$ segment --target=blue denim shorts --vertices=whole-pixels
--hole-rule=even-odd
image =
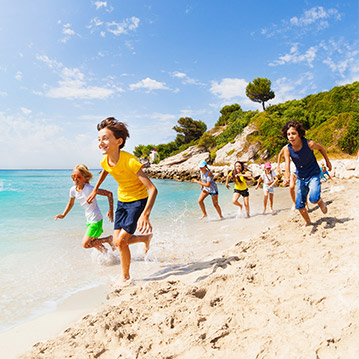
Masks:
[[[321,188],[320,175],[315,175],[306,180],[303,180],[297,177],[297,187],[296,202],[296,206],[295,204],[296,209],[301,209],[305,208],[306,199],[309,191],[309,201],[312,203],[316,203],[320,200],[321,194]]]
[[[274,194],[274,187],[269,188],[269,185],[265,183],[263,185],[263,191],[265,192],[267,191],[269,193]]]
[[[130,202],[124,202],[118,201],[117,209],[115,213],[115,217],[114,230],[124,229],[128,234],[134,234],[136,230],[137,226],[137,222],[143,211],[145,207],[147,202],[147,198],[142,199]]]

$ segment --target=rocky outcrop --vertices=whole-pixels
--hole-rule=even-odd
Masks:
[[[258,153],[260,149],[260,143],[249,143],[247,140],[247,136],[253,134],[258,130],[254,124],[251,124],[244,129],[234,140],[224,146],[216,152],[216,157],[213,164],[215,165],[232,164],[237,160],[241,161],[246,162],[252,161],[258,158]]]

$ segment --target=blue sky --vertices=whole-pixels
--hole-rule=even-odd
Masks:
[[[295,1],[282,0],[272,1],[156,0],[148,1],[32,0],[0,1],[0,168],[72,168],[78,163],[84,163],[93,168],[99,168],[101,154],[97,147],[97,123],[111,115],[128,124],[131,136],[125,148],[131,153],[136,145],[168,143],[177,135],[172,128],[180,117],[188,116],[206,123],[209,130],[219,118],[219,110],[225,105],[239,103],[244,110],[261,109],[261,105],[250,101],[245,95],[245,87],[256,77],[270,78],[276,97],[268,103],[273,104],[300,98],[359,80],[359,13],[357,0]]]

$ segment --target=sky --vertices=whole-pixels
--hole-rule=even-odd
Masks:
[[[188,117],[205,122],[209,130],[218,120],[222,106],[238,103],[244,110],[261,110],[261,104],[250,101],[245,94],[246,85],[258,77],[270,79],[276,97],[266,104],[280,103],[324,91],[359,80],[359,19],[358,0],[293,1],[207,0],[115,0],[100,1],[82,0],[0,0],[0,169],[71,169],[78,163],[83,163],[92,168],[98,168],[102,156],[98,148],[96,125],[104,119],[112,116],[128,125],[130,136],[124,149],[131,153],[137,145],[169,143],[177,136],[173,128],[181,117]]]

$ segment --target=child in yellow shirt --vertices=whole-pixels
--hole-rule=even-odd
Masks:
[[[150,222],[149,217],[157,195],[157,190],[153,183],[142,170],[142,164],[131,154],[122,150],[129,135],[126,124],[118,121],[114,117],[109,117],[97,125],[98,133],[99,148],[104,156],[101,162],[103,169],[95,186],[92,193],[88,199],[89,204],[95,197],[98,189],[109,173],[111,174],[118,183],[118,204],[115,217],[113,244],[119,248],[122,272],[122,277],[119,283],[120,287],[131,283],[130,274],[130,270],[131,254],[129,248],[130,244],[142,242],[145,244],[145,253],[148,251],[151,238],[152,238],[152,226]],[[134,234],[137,229],[142,234],[136,235]]]

